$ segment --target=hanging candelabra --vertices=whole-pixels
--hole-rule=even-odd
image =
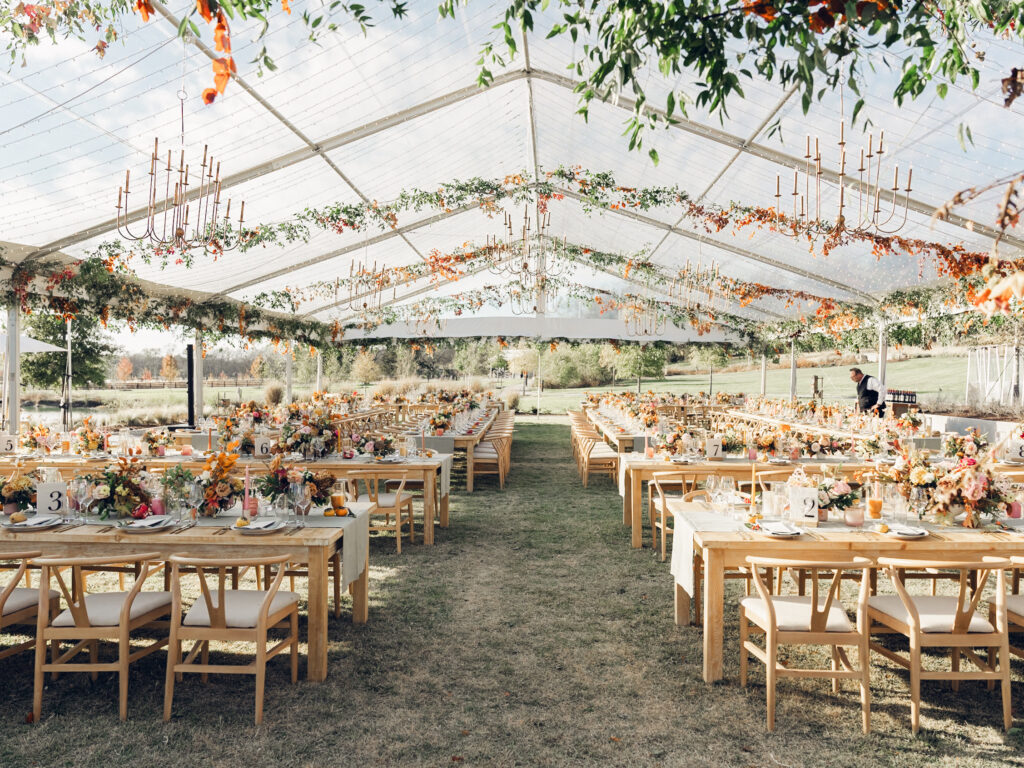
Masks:
[[[641,295],[629,295],[629,302],[620,307],[620,316],[622,317],[627,335],[635,337],[647,337],[661,335],[667,326],[667,316],[660,308],[657,301],[650,296],[646,287]]]
[[[378,272],[376,260],[371,264],[366,258],[350,264],[350,274],[343,287],[340,280],[335,280],[335,305],[344,310],[367,313],[379,310],[386,303],[394,303],[397,299],[398,280],[393,279],[389,270],[382,269]],[[385,296],[388,287],[392,289],[390,300]]]
[[[713,260],[708,266],[704,266],[702,258],[698,260],[697,265],[692,265],[688,257],[684,266],[675,276],[669,286],[667,293],[669,298],[672,302],[689,310],[700,306],[710,311],[714,309],[717,297],[716,288],[720,274],[720,266]]]
[[[201,248],[212,253],[221,253],[238,248],[247,238],[243,229],[245,201],[238,206],[237,230],[233,230],[231,220],[231,200],[227,199],[222,218],[220,217],[222,184],[220,164],[209,152],[208,145],[204,146],[202,160],[197,172],[194,166],[185,161],[185,106],[184,73],[188,39],[183,44],[182,80],[178,95],[180,103],[180,145],[175,165],[173,152],[168,149],[165,162],[161,156],[158,139],[154,139],[154,148],[150,158],[148,191],[146,197],[143,231],[132,231],[130,226],[137,217],[130,210],[131,183],[130,170],[126,170],[124,185],[118,189],[116,225],[120,237],[133,241],[149,241],[161,249],[185,252]]]
[[[880,131],[876,146],[874,133],[869,134],[866,150],[860,147],[855,180],[852,171],[848,169],[847,144],[845,138],[845,119],[841,93],[841,113],[839,125],[837,190],[838,198],[834,216],[831,222],[824,218],[822,157],[819,137],[812,137],[807,134],[802,168],[794,168],[792,192],[783,193],[782,176],[777,174],[775,195],[774,230],[790,237],[806,237],[831,236],[843,232],[890,235],[898,233],[905,225],[908,218],[910,193],[912,189],[912,168],[908,168],[903,178],[898,163],[893,166],[892,186],[884,186],[889,174],[884,169],[887,154],[884,131]],[[791,197],[790,205],[784,204],[783,197]]]

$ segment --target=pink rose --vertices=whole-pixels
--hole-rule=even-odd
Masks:
[[[365,446],[365,450],[368,452],[373,452],[375,444],[374,441],[368,441]]]
[[[851,488],[846,481],[840,480],[834,487],[835,492],[840,495],[844,495],[850,493]]]

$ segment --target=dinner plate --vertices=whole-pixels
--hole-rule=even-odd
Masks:
[[[902,540],[913,540],[926,538],[929,534],[927,530],[911,526],[906,526],[896,525],[889,528],[885,535]]]
[[[176,522],[170,515],[160,515],[158,516],[152,516],[139,520],[135,520],[122,528],[121,530],[126,533],[137,534],[152,533],[164,530],[175,526]]]
[[[792,463],[789,459],[783,459],[773,458],[768,461],[769,464],[776,465],[788,465]]]
[[[772,521],[774,522],[762,523],[761,527],[761,531],[768,536],[776,538],[794,538],[802,535],[803,531],[797,527],[789,523],[782,521]]]
[[[237,533],[244,535],[265,535],[279,532],[286,527],[286,522],[279,520],[274,520],[270,521],[257,521],[243,527],[232,526],[232,530]]]
[[[20,523],[5,521],[4,527],[13,530],[43,530],[60,525],[63,521],[62,517],[54,515],[35,515]]]

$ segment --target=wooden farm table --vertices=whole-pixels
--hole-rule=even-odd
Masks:
[[[327,674],[327,651],[329,584],[329,559],[341,550],[346,527],[359,522],[359,518],[323,518],[338,524],[311,526],[288,534],[242,535],[226,529],[234,523],[234,517],[214,519],[186,530],[140,534],[129,534],[105,525],[91,523],[61,531],[13,531],[0,527],[0,554],[29,550],[39,550],[46,556],[112,556],[156,552],[163,558],[182,553],[224,559],[289,555],[296,563],[308,563],[307,678],[312,681],[323,681]],[[363,554],[363,568],[357,578],[347,585],[353,599],[353,624],[365,624],[368,619],[368,552]],[[365,517],[376,505],[366,503],[350,505],[365,524]]]
[[[424,545],[434,544],[434,519],[439,512],[440,526],[447,528],[449,524],[449,507],[451,454],[435,454],[431,457],[407,457],[396,463],[386,463],[356,459],[347,460],[332,456],[312,462],[284,460],[286,464],[297,464],[315,471],[319,470],[331,472],[342,479],[349,473],[372,470],[384,478],[406,472],[410,478],[422,481],[424,500]],[[27,470],[51,466],[64,472],[97,472],[113,463],[117,459],[86,459],[79,457],[55,456],[28,456],[19,458],[19,463]],[[203,467],[204,461],[195,457],[169,456],[165,457],[139,457],[150,469],[161,470],[180,465],[195,471]],[[269,472],[269,464],[260,459],[243,455],[235,465],[237,471],[243,472],[247,467],[253,475]],[[0,473],[10,473],[15,466],[12,457],[3,457],[0,461]]]
[[[619,453],[634,451],[637,439],[643,440],[644,435],[625,432],[593,409],[584,409],[584,412],[591,423],[605,439],[613,445]]]
[[[810,459],[784,464],[774,464],[766,462],[752,462],[746,459],[726,458],[721,461],[705,461],[689,464],[678,464],[659,458],[647,458],[641,453],[626,453],[619,456],[619,491],[623,501],[623,524],[631,527],[631,547],[642,548],[643,484],[650,481],[656,472],[674,472],[701,477],[712,475],[732,477],[737,480],[749,480],[754,472],[794,472],[798,466],[804,466],[807,471],[820,472],[826,467],[838,468],[841,464],[844,476],[850,476],[858,472],[873,469],[875,465],[861,462],[845,462],[835,459],[815,461]]]
[[[484,438],[488,430],[497,416],[499,411],[495,409],[486,413],[484,418],[478,426],[473,427],[473,432],[469,434],[448,431],[438,437],[454,440],[455,450],[462,450],[466,452],[467,472],[466,491],[472,493],[474,489],[474,449]]]
[[[745,565],[747,556],[765,556],[803,560],[833,560],[837,558],[893,556],[948,560],[985,555],[1024,555],[1024,535],[931,526],[931,535],[919,540],[903,540],[864,529],[850,529],[839,523],[829,523],[792,539],[778,539],[747,530],[741,523],[723,518],[720,524],[710,522],[706,505],[677,501],[673,503],[676,524],[673,545],[673,570],[675,581],[675,620],[678,625],[688,623],[691,596],[686,589],[683,569],[687,566],[685,553],[698,552],[703,560],[703,678],[709,683],[723,678],[723,631],[726,571]],[[680,557],[676,551],[677,546],[685,554]],[[700,530],[709,526],[721,530]]]

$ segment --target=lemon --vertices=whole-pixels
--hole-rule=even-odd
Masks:
[[[244,518],[240,518],[236,521],[235,526],[240,528],[245,527],[249,525],[249,521]]]
[[[883,534],[888,532],[889,530],[889,526],[883,523],[879,525],[878,532]]]
[[[9,517],[10,522],[15,523],[21,523],[26,521],[27,517],[24,513],[20,512],[15,512]]]
[[[336,516],[337,513],[332,509],[326,509],[323,513],[325,517],[332,517]]]

